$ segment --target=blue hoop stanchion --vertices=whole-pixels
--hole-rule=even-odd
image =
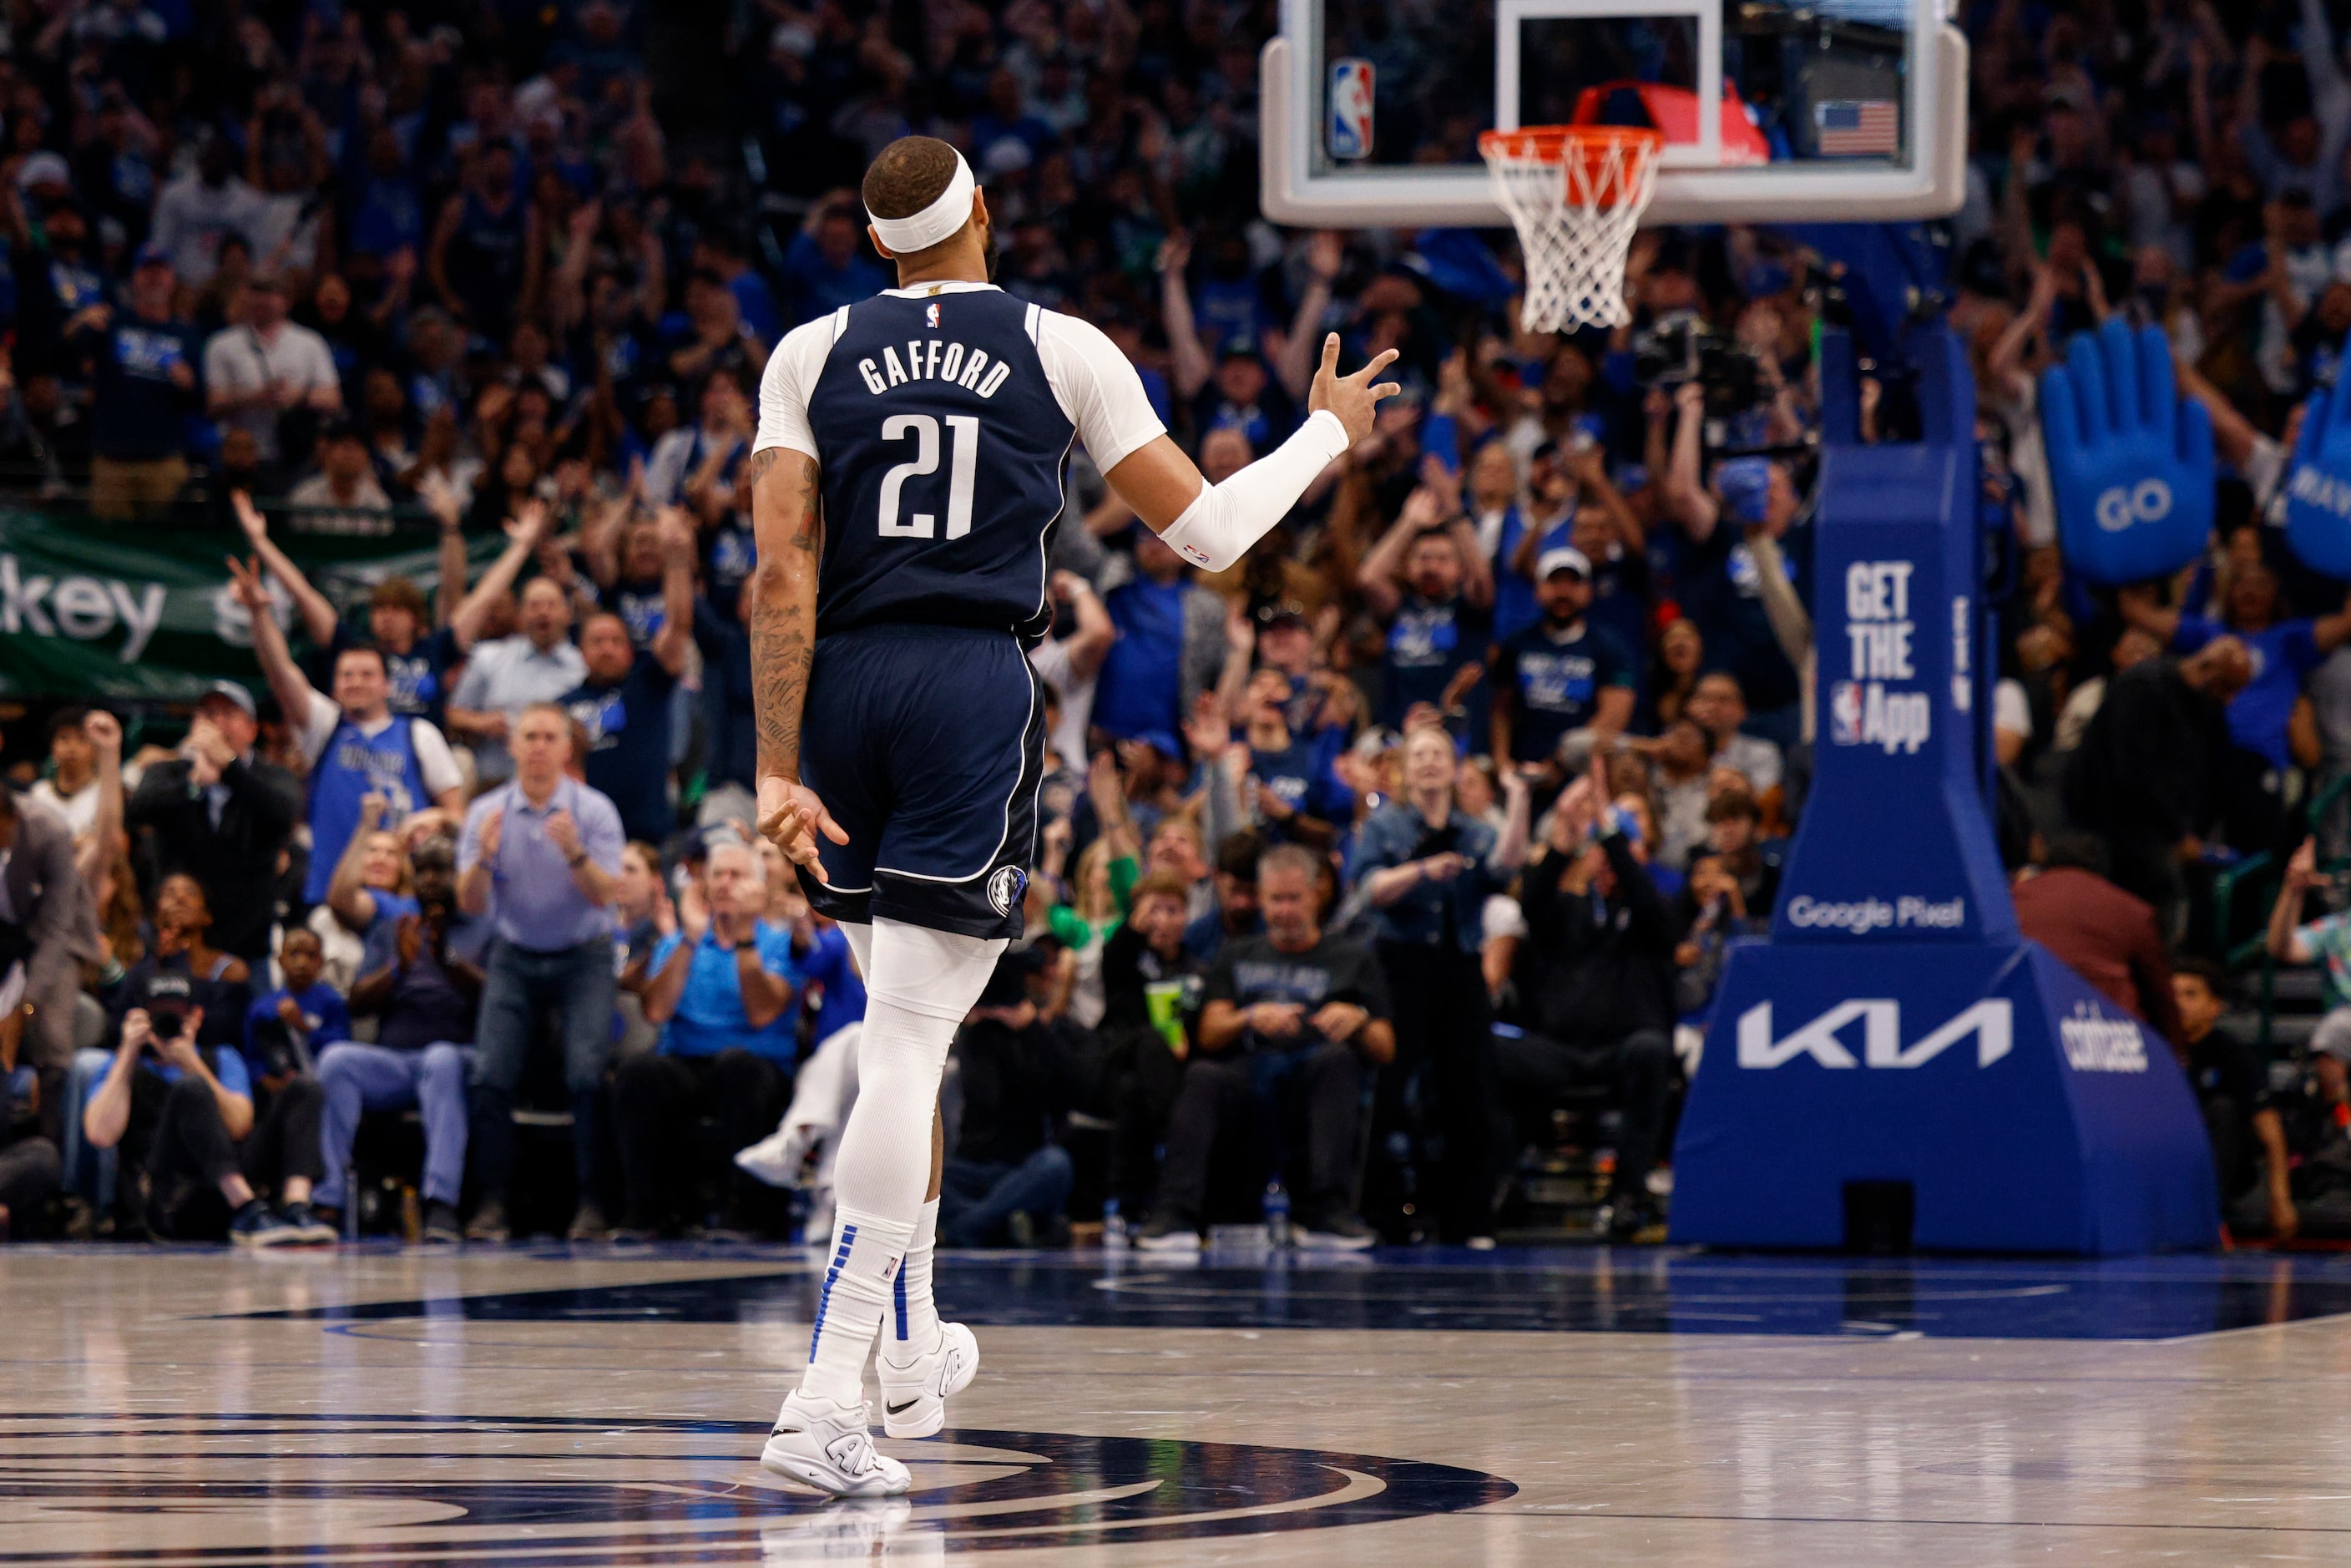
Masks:
[[[2167,1044],[2020,935],[1981,795],[1975,736],[1980,623],[1973,385],[1963,350],[1948,328],[1919,329],[1913,342],[1924,440],[1861,446],[1846,422],[1823,452],[1815,541],[1818,730],[1813,785],[1784,874],[1770,941],[1733,952],[1676,1142],[1673,1239],[1769,1248],[1845,1244],[1850,1197],[1909,1187],[1911,1244],[1923,1249],[2114,1254],[2215,1244],[2218,1204],[2208,1143],[2193,1096]],[[1823,352],[1850,357],[1850,344],[1832,333]]]

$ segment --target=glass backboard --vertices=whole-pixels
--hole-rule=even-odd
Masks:
[[[1275,222],[1349,226],[1504,223],[1476,142],[1481,130],[1570,123],[1649,125],[1666,138],[1657,188],[1647,223],[1879,221],[1944,215],[1963,198],[1967,45],[1938,0],[1285,0],[1282,34],[1267,45],[1262,60],[1264,211]]]

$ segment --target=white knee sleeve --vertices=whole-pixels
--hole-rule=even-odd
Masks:
[[[928,1184],[933,1116],[947,1051],[956,1032],[981,994],[1007,942],[942,932],[883,918],[871,926],[867,1011],[858,1045],[858,1097],[841,1137],[834,1186],[841,1207],[913,1227],[920,1215]]]
[[[873,926],[869,923],[841,922],[840,925],[851,947],[860,978],[870,983],[872,965]]]

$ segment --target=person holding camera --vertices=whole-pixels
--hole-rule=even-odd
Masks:
[[[161,1240],[230,1240],[256,1247],[321,1239],[307,1213],[308,1176],[294,1172],[302,1152],[286,1149],[287,1204],[298,1211],[290,1220],[272,1212],[256,1194],[239,1159],[236,1145],[256,1128],[252,1081],[236,1040],[247,1009],[248,974],[245,962],[208,946],[210,914],[192,876],[167,877],[156,894],[154,950],[129,971],[114,995],[120,1033],[109,1071],[80,1110],[80,1134],[94,1149],[120,1149],[132,1179],[131,1209],[118,1220]]]

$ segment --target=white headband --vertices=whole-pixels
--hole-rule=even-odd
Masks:
[[[971,218],[973,195],[977,184],[968,165],[958,152],[955,173],[946,190],[927,207],[911,215],[896,218],[885,218],[868,213],[876,235],[893,256],[906,256],[930,247],[954,235]]]

